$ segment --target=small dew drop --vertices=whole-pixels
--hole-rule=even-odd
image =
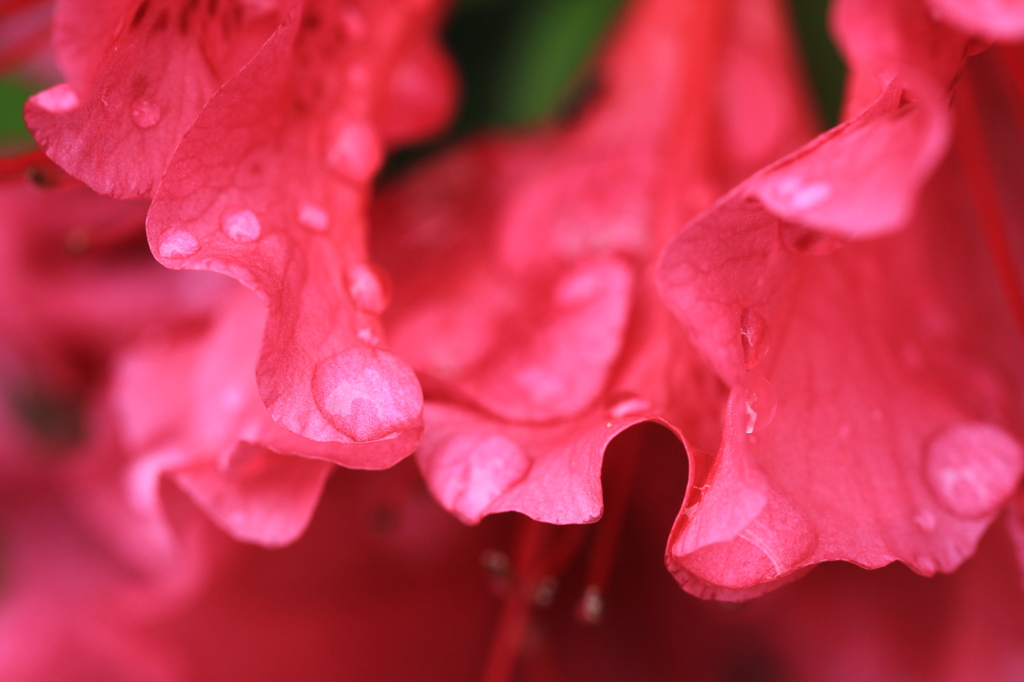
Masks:
[[[330,224],[329,216],[325,210],[319,206],[311,203],[303,202],[298,205],[297,210],[297,219],[300,225],[315,232],[323,232],[327,230]]]
[[[379,314],[386,308],[389,296],[379,276],[375,272],[373,267],[364,263],[353,263],[346,268],[345,278],[348,291],[356,307],[361,310],[375,314]]]
[[[766,320],[760,313],[751,308],[747,308],[742,311],[740,321],[740,333],[744,359],[744,365],[746,369],[751,369],[759,364],[763,360],[769,349],[771,340],[770,329]]]
[[[261,224],[256,215],[251,210],[238,210],[225,213],[221,222],[222,231],[235,242],[251,242],[257,240],[261,233]]]
[[[370,345],[376,346],[380,344],[380,337],[369,327],[362,327],[357,332],[357,338]]]
[[[795,253],[811,256],[823,256],[834,252],[846,244],[846,239],[786,221],[779,221],[779,239],[785,248]]]
[[[623,419],[648,412],[652,407],[650,402],[629,391],[621,391],[612,394],[607,401],[609,415],[616,419]]]
[[[599,587],[591,585],[586,588],[579,603],[579,617],[585,623],[591,625],[597,625],[603,620],[605,612],[605,599],[602,591]]]
[[[160,122],[162,114],[160,106],[154,102],[148,99],[140,97],[134,100],[131,104],[129,110],[129,115],[133,123],[141,129],[149,129],[154,127]]]
[[[31,100],[46,111],[52,113],[63,113],[75,110],[79,107],[81,103],[78,96],[69,84],[60,84],[37,94]]]
[[[186,258],[196,253],[199,249],[199,245],[195,237],[188,232],[181,230],[173,229],[164,234],[160,243],[158,252],[161,258],[173,259]]]
[[[950,511],[962,517],[971,518],[983,517],[997,510],[1015,490],[1024,467],[1024,452],[1015,438],[998,426],[977,422],[969,422],[955,425],[941,432],[926,445],[924,466],[927,481],[936,499]]]
[[[368,181],[381,166],[384,154],[380,141],[372,128],[364,123],[351,122],[341,126],[334,135],[326,152],[326,163],[331,170],[344,178],[360,182]]]
[[[741,383],[741,387],[744,393],[746,416],[745,430],[748,435],[764,429],[771,423],[775,415],[777,407],[777,401],[775,392],[772,386],[764,377],[757,373],[748,371],[744,373]]]

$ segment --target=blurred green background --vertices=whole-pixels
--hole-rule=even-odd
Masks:
[[[456,6],[445,35],[463,73],[464,95],[459,117],[449,138],[482,128],[524,126],[543,122],[571,105],[584,81],[588,64],[613,23],[625,0],[461,0]],[[833,124],[837,116],[844,72],[825,30],[826,0],[790,0],[809,75],[817,93],[824,123]],[[16,77],[0,78],[0,152],[12,153],[32,144],[21,118],[21,109],[27,96],[38,88]]]

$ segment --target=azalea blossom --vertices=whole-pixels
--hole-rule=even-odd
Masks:
[[[440,33],[453,7],[443,0],[57,0],[13,0],[0,6],[0,60],[44,85],[23,110],[38,149],[0,160],[0,255],[5,283],[0,318],[1,528],[6,583],[0,587],[0,677],[23,679],[553,679],[1017,680],[1023,673],[1024,443],[1024,206],[1015,191],[1024,177],[1024,10],[997,0],[832,0],[828,26],[848,69],[840,123],[822,131],[784,0],[629,0],[584,74],[574,106],[528,130],[475,132],[385,168],[390,153],[444,132],[458,109],[457,72]]]

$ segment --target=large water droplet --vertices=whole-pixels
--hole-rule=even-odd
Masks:
[[[356,442],[379,440],[407,431],[419,423],[423,405],[422,391],[414,373],[406,364],[390,353],[379,349],[361,347],[349,349],[322,361],[315,367],[312,380],[312,390],[316,405],[327,420],[347,437]]]
[[[607,402],[609,415],[616,419],[622,419],[645,413],[651,410],[651,406],[650,402],[629,391],[619,391],[609,396]]]
[[[195,237],[190,233],[182,230],[172,229],[162,235],[158,252],[161,257],[171,259],[186,258],[196,253],[199,249],[199,245]]]
[[[485,514],[494,501],[524,477],[531,466],[531,460],[515,442],[500,434],[464,433],[451,438],[441,444],[430,459],[429,467],[432,490],[445,507],[455,512],[466,521],[475,523]]]
[[[329,215],[324,209],[317,205],[306,202],[301,202],[297,208],[297,220],[302,226],[315,232],[323,232],[327,230],[330,224]]]
[[[751,369],[760,363],[768,352],[770,345],[770,329],[764,317],[754,309],[746,308],[741,312],[740,327],[741,342],[743,347],[744,365],[746,369]]]
[[[348,290],[356,307],[364,311],[376,314],[383,312],[387,305],[388,299],[388,293],[379,275],[375,272],[373,267],[364,263],[352,263],[346,270],[345,277]]]
[[[330,169],[347,179],[364,182],[370,179],[379,168],[383,160],[383,150],[379,140],[373,129],[367,124],[354,122],[343,125],[337,130],[329,144],[326,154],[326,161]]]
[[[225,213],[221,222],[221,227],[224,233],[233,240],[239,242],[252,242],[259,238],[261,233],[261,225],[257,216],[251,210],[238,210]]]
[[[77,109],[81,103],[77,94],[70,85],[65,83],[57,85],[41,92],[32,97],[32,101],[46,111],[53,113],[63,113]]]
[[[1019,443],[1007,432],[994,425],[976,422],[969,422],[955,425],[941,432],[926,445],[925,458],[926,479],[937,500],[952,513],[969,518],[985,516],[997,510],[1015,490],[1024,466],[1024,453]]]
[[[750,434],[760,431],[767,427],[774,418],[777,407],[777,399],[773,386],[762,376],[754,372],[748,371],[743,374],[740,385],[743,392],[746,416],[745,431]]]
[[[129,115],[134,124],[142,129],[148,129],[154,127],[160,122],[162,114],[160,106],[154,102],[148,99],[140,97],[134,100],[129,107]]]
[[[827,255],[836,251],[847,243],[846,239],[786,221],[779,221],[779,238],[784,247],[791,251],[802,255],[819,256]]]

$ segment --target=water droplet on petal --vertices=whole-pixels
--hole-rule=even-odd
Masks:
[[[831,235],[805,226],[783,221],[779,222],[779,238],[784,247],[791,251],[802,255],[817,256],[827,255],[836,251],[847,243],[846,239],[835,235]]]
[[[770,329],[764,317],[754,309],[746,308],[741,312],[740,327],[740,332],[744,358],[744,365],[746,369],[751,369],[759,364],[768,352],[770,345]]]
[[[327,230],[330,224],[329,216],[325,210],[319,206],[311,203],[303,202],[298,205],[297,210],[297,221],[304,227],[316,232],[323,232]]]
[[[950,511],[960,516],[971,518],[985,516],[997,510],[1015,490],[1024,467],[1024,453],[1019,443],[1009,433],[994,425],[977,422],[969,422],[955,425],[941,432],[926,445],[925,460],[926,479],[937,500]]]
[[[386,308],[389,296],[379,276],[375,272],[373,267],[364,263],[352,263],[346,270],[345,277],[348,291],[356,307],[364,311],[376,314],[381,313]]]
[[[315,403],[328,422],[353,441],[363,442],[383,439],[414,428],[419,423],[423,405],[422,391],[414,373],[402,360],[384,350],[360,347],[349,349],[322,361],[315,367],[312,380],[312,389]]]
[[[191,233],[181,230],[173,229],[163,234],[160,244],[158,252],[161,258],[186,258],[196,253],[199,249],[199,245],[195,237]]]
[[[57,85],[41,92],[32,97],[32,101],[46,111],[53,113],[62,113],[71,111],[77,109],[80,105],[80,99],[70,85],[65,83]]]
[[[357,332],[357,338],[366,343],[375,346],[380,344],[380,339],[374,330],[369,327],[362,327]]]
[[[814,181],[808,182],[797,176],[789,176],[779,180],[774,188],[779,198],[792,209],[797,211],[810,209],[820,205],[829,199],[833,193],[833,188],[829,183],[822,181]]]
[[[914,521],[922,530],[930,532],[936,528],[936,520],[933,514],[927,510],[920,510],[914,517]]]
[[[433,491],[442,504],[469,522],[476,522],[485,514],[494,501],[522,479],[530,469],[531,460],[513,440],[499,434],[477,433],[470,432],[456,435],[445,441],[438,447],[430,461],[428,477]]]
[[[329,144],[326,154],[326,161],[331,170],[345,178],[361,182],[369,180],[379,168],[383,160],[383,150],[379,140],[373,129],[365,123],[348,123],[340,127]]]
[[[238,210],[225,213],[220,224],[223,232],[233,240],[239,242],[251,242],[259,238],[261,233],[261,224],[256,215],[251,210]]]
[[[139,97],[131,103],[129,110],[129,115],[134,124],[142,129],[148,129],[154,127],[160,122],[162,114],[160,106],[154,102],[148,99]]]
[[[613,394],[609,397],[607,402],[609,415],[616,419],[622,419],[647,412],[652,409],[650,402],[642,398],[631,392],[625,391],[621,391]]]
[[[774,418],[777,407],[777,398],[773,387],[764,377],[757,373],[749,371],[745,372],[740,384],[744,396],[746,416],[745,430],[748,435],[762,430],[768,426]]]

